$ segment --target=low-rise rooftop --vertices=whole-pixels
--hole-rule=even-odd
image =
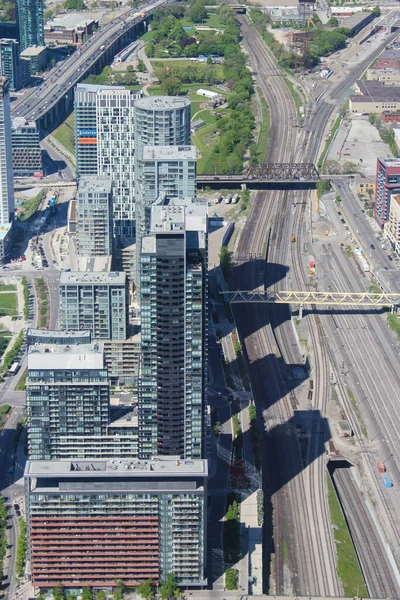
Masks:
[[[50,342],[56,340],[71,340],[72,345],[77,342],[74,340],[87,339],[90,344],[91,332],[88,330],[73,331],[53,330],[45,330],[41,329],[27,328],[27,338],[33,338],[35,337],[48,340]]]
[[[150,460],[124,459],[112,459],[106,460],[102,459],[82,460],[43,460],[28,461],[26,465],[25,476],[34,477],[55,477],[69,474],[73,474],[74,479],[84,478],[113,477],[132,478],[145,476],[149,478],[160,477],[184,477],[189,475],[198,476],[208,476],[207,460],[195,459],[186,459],[182,460],[177,457],[156,457]]]
[[[38,56],[44,52],[46,51],[46,46],[30,46],[21,52],[20,56],[23,57],[33,57]]]
[[[45,24],[45,29],[71,29],[69,30],[85,28],[97,20],[88,17],[82,13],[75,13],[71,12],[54,18]]]
[[[79,181],[78,193],[82,192],[87,193],[104,193],[111,194],[111,179],[107,177],[98,176],[92,175],[83,175]]]
[[[104,369],[104,356],[103,345],[98,343],[62,345],[48,343],[50,344],[36,344],[28,348],[28,370],[33,371],[38,370],[42,371],[45,370],[81,370]]]
[[[182,97],[166,96],[148,96],[138,99],[135,103],[135,107],[140,108],[146,110],[161,111],[168,110],[175,110],[184,108],[190,106],[191,102],[189,98]]]
[[[359,80],[357,83],[357,87],[361,95],[352,96],[352,99],[356,102],[400,102],[400,86],[386,86],[383,82],[376,80]]]
[[[173,161],[180,160],[191,160],[195,161],[197,157],[196,146],[146,146],[143,150],[143,160]]]
[[[72,285],[77,284],[86,285],[96,285],[100,284],[107,285],[125,285],[126,279],[126,274],[123,272],[86,272],[65,272],[61,273],[60,281],[60,285]],[[87,259],[91,261],[96,259]]]

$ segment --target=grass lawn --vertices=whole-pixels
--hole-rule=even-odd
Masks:
[[[28,370],[25,370],[18,382],[17,387],[16,385],[16,390],[20,391],[24,391],[26,387],[27,371]]]
[[[338,563],[338,574],[342,582],[345,597],[367,597],[368,594],[356,554],[347,526],[342,510],[336,495],[335,490],[329,475],[327,473],[328,498],[331,516],[331,520],[334,532],[334,537],[336,544]]]
[[[199,24],[194,24],[189,18],[184,18],[180,19],[180,24],[181,22],[182,27],[191,27],[195,30],[198,27],[204,26],[209,27],[214,27],[218,29],[224,30],[225,26],[219,19],[217,12],[213,13],[210,12],[207,20],[203,23]]]
[[[388,323],[389,327],[396,333],[399,343],[400,341],[400,316],[396,314],[389,314],[387,315]]]
[[[74,113],[72,112],[62,124],[52,133],[53,137],[71,153],[75,156],[74,130]]]
[[[34,197],[24,200],[21,208],[18,212],[19,217],[21,221],[25,221],[29,219],[36,211],[38,207],[42,197],[42,193],[41,192]]]
[[[5,284],[0,284],[0,292],[11,291],[16,291],[16,285],[10,284],[9,285]]]
[[[0,330],[0,357],[1,359],[12,337],[12,335],[10,332],[2,330],[1,332]]]
[[[257,144],[256,149],[256,156],[259,163],[261,163],[264,161],[268,147],[269,134],[270,130],[270,115],[268,105],[260,89],[261,88],[257,88],[257,93],[261,103],[262,113],[262,120],[261,127]]]
[[[17,297],[16,293],[10,292],[4,292],[0,294],[0,314],[9,315],[13,316],[17,314]]]
[[[156,31],[151,31],[148,31],[138,39],[146,41],[151,41],[155,38],[156,34]]]

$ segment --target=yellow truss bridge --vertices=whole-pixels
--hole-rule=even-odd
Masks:
[[[225,300],[231,303],[253,303],[282,304],[317,305],[340,307],[338,306],[357,307],[389,307],[394,308],[400,306],[400,294],[393,293],[345,292],[300,291],[242,291],[222,291]]]

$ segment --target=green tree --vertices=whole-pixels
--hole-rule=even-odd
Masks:
[[[161,85],[161,90],[163,95],[171,96],[175,96],[179,95],[181,88],[181,81],[177,77],[172,76],[165,78]]]
[[[330,191],[331,187],[329,180],[325,179],[323,179],[316,184],[316,186],[318,197],[320,197],[324,194]]]
[[[202,4],[198,1],[193,4],[189,10],[189,17],[192,21],[194,23],[201,23],[207,19],[208,18],[208,14],[203,4]]]
[[[151,578],[140,583],[137,588],[137,593],[145,600],[150,600],[154,597],[154,593],[153,582]]]
[[[381,15],[381,11],[379,6],[375,6],[372,10],[373,11],[371,11],[374,16],[375,17],[379,17]]]
[[[374,125],[376,121],[376,114],[374,113],[370,113],[368,116],[369,123]]]
[[[136,85],[138,82],[136,75],[134,72],[127,72],[124,77],[123,83],[126,85],[130,86],[132,85]]]
[[[146,70],[146,66],[143,60],[141,58],[138,62],[137,69],[140,72],[145,72]]]
[[[52,589],[52,593],[54,600],[64,600],[65,596],[65,593],[63,585],[60,583],[59,583]]]
[[[83,588],[81,596],[82,600],[91,600],[93,599],[93,595],[92,591],[90,587],[83,587]]]
[[[182,595],[176,582],[176,576],[172,573],[168,573],[166,576],[166,581],[162,582],[159,588],[159,594],[162,600],[171,600]]]
[[[225,573],[225,584],[226,590],[237,590],[238,588],[238,571],[237,569],[229,568]]]
[[[126,69],[127,72],[132,73],[134,70],[132,65],[128,65]]]
[[[64,4],[64,8],[68,10],[82,10],[86,9],[86,6],[83,0],[67,0]]]
[[[51,20],[54,15],[54,11],[50,9],[50,10],[45,11],[43,17],[44,15],[44,21]]]
[[[107,600],[107,596],[105,592],[103,590],[99,590],[96,594],[96,600]]]
[[[332,16],[327,22],[328,27],[329,26],[333,26],[335,27],[339,26],[339,21],[336,16]]]
[[[220,266],[223,272],[224,276],[228,276],[230,274],[232,267],[232,257],[233,253],[226,247],[228,246],[222,246],[219,254],[220,262]]]

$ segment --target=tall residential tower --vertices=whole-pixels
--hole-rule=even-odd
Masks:
[[[207,302],[207,207],[204,201],[178,200],[165,206],[152,206],[151,211],[150,235],[143,238],[140,260],[140,295],[142,338],[142,371],[139,390],[139,456],[146,458],[156,455],[176,455],[186,458],[202,458],[204,453],[203,432],[207,346],[206,342]]]

